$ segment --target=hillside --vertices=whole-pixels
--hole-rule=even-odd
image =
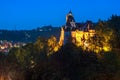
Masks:
[[[31,42],[35,41],[38,36],[45,38],[48,38],[52,35],[57,37],[58,38],[59,38],[60,32],[60,28],[59,27],[45,26],[43,27],[31,30],[0,30],[0,40],[15,41],[16,42],[20,41],[21,42]]]

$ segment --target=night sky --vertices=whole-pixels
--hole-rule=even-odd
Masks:
[[[84,22],[87,20],[92,20],[93,22],[97,22],[98,20],[99,19],[106,20],[113,14],[115,14],[120,15],[120,0],[0,0],[0,29],[7,29],[11,30],[18,29],[33,29],[41,26],[50,25],[57,27],[61,27],[60,26],[65,24],[65,17],[67,13],[71,10],[73,14],[76,21],[77,22]]]

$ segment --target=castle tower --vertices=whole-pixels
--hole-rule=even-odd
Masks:
[[[61,33],[59,43],[60,47],[61,46],[65,44],[70,42],[74,43],[78,46],[82,46],[86,48],[87,48],[89,44],[88,45],[89,39],[90,37],[94,37],[95,33],[95,30],[91,28],[91,21],[87,21],[87,23],[82,24],[84,23],[76,23],[72,13],[71,10],[66,16],[66,25],[61,28]]]
[[[66,15],[66,25],[70,26],[70,22],[75,22],[74,18],[71,11]]]
[[[64,32],[64,34],[63,36],[63,32],[61,32],[61,36],[63,37],[64,36],[63,45],[64,44],[68,42],[73,41],[74,37],[75,37],[75,33],[76,27],[75,20],[73,16],[71,10],[66,16],[66,24],[63,28]],[[75,41],[75,40],[74,39],[74,41]]]
[[[75,29],[76,28],[75,21],[74,17],[73,16],[71,10],[66,16],[66,20],[65,31],[70,31]]]

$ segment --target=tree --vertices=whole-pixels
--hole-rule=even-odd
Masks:
[[[112,43],[113,43],[114,48],[120,48],[119,44],[120,46],[120,16],[114,15],[112,15],[110,19],[108,19],[107,23],[109,28],[113,29],[114,31],[114,35],[113,39],[114,39]]]
[[[94,37],[92,38],[90,38],[90,42],[91,48],[94,48],[92,49],[98,51],[96,52],[105,51],[111,51],[112,49],[112,43],[111,43],[113,40],[114,34],[113,30],[108,27],[107,23],[103,21],[99,21],[98,24],[97,24],[95,29],[96,33]]]
[[[117,32],[119,32],[120,28],[120,16],[114,15],[112,15],[110,19],[109,18],[107,22],[109,27],[113,29]]]
[[[48,56],[54,53],[54,52],[58,51],[58,50],[60,46],[58,45],[56,37],[52,36],[47,40],[47,54]]]

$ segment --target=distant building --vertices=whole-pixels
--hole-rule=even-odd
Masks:
[[[2,52],[3,53],[7,53],[11,50],[10,49],[14,47],[17,48],[21,47],[26,45],[26,43],[19,42],[15,42],[3,40],[4,41],[0,40],[0,54]]]
[[[80,23],[76,23],[71,11],[66,15],[66,25],[62,26],[61,29],[61,33],[59,43],[61,46],[66,43],[70,41],[78,45],[79,46],[87,46],[88,44],[88,40],[89,38],[94,36],[95,34],[95,30],[91,28],[92,24],[92,22],[90,21],[88,21],[84,24]]]

